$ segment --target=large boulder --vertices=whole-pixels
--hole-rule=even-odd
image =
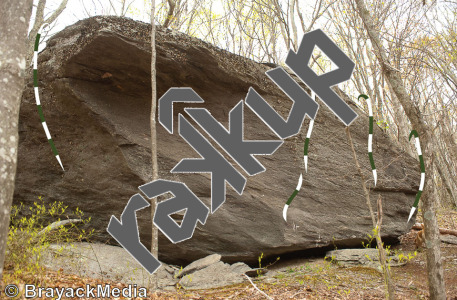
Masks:
[[[43,52],[39,54],[39,84],[44,115],[66,171],[61,170],[47,142],[36,110],[32,79],[24,92],[20,114],[20,139],[17,178],[14,202],[32,203],[41,195],[47,202],[62,201],[72,209],[79,207],[92,219],[90,225],[96,229],[96,240],[117,244],[105,230],[112,214],[119,218],[130,197],[139,191],[137,187],[151,180],[150,137],[150,25],[128,19],[112,17],[93,17],[68,27],[51,38]],[[371,219],[343,123],[321,101],[310,143],[308,172],[304,176],[303,187],[289,208],[287,223],[282,216],[283,206],[295,188],[300,173],[304,172],[303,147],[309,120],[305,120],[301,133],[289,139],[271,156],[256,156],[267,169],[263,173],[248,178],[244,192],[240,196],[228,185],[226,202],[213,214],[208,216],[206,224],[197,226],[193,238],[174,245],[161,233],[159,238],[160,260],[176,264],[184,264],[213,253],[220,253],[224,262],[246,261],[255,262],[262,251],[267,258],[307,249],[331,246],[359,246],[371,231]],[[174,31],[157,27],[157,85],[159,98],[171,87],[192,87],[206,102],[185,106],[206,107],[217,120],[227,125],[229,112],[240,99],[244,99],[250,85],[286,118],[292,101],[264,74],[270,67],[230,53],[202,41]],[[382,195],[384,212],[382,233],[387,241],[394,241],[409,228],[406,221],[418,187],[419,169],[417,161],[394,146],[383,131],[375,125],[373,152],[378,171],[378,186],[372,190],[371,197],[374,207],[378,195]],[[184,182],[209,207],[211,192],[210,174],[171,174],[170,170],[183,158],[199,158],[198,154],[176,132],[172,135],[157,125],[159,177]],[[369,186],[373,183],[367,151],[368,117],[352,103],[348,96],[340,94],[358,112],[359,117],[350,127],[358,158]],[[245,108],[245,138],[262,140],[277,139],[274,133],[249,109]],[[149,247],[151,235],[151,215],[148,207],[137,213],[142,243]],[[177,128],[177,113],[184,113],[184,104],[174,104],[174,128]]]

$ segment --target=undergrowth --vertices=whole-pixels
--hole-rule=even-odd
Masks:
[[[92,229],[89,233],[81,227],[91,221],[91,217],[83,219],[84,213],[78,208],[72,213],[65,212],[68,207],[61,202],[54,202],[46,205],[41,197],[37,197],[39,201],[35,201],[32,206],[26,207],[21,203],[19,206],[15,205],[12,208],[10,220],[10,226],[8,235],[3,277],[4,282],[14,283],[26,280],[28,283],[41,284],[46,273],[42,263],[44,258],[50,245],[54,243],[63,244],[69,244],[80,241],[89,239],[93,233]],[[75,219],[59,226],[59,222],[69,218],[67,215],[74,215]],[[64,251],[62,247],[59,251]]]

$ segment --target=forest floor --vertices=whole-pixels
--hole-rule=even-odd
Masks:
[[[163,291],[149,292],[147,299],[260,299],[323,299],[385,299],[385,288],[382,274],[373,268],[361,267],[342,267],[321,257],[313,257],[283,261],[274,265],[274,276],[264,276],[252,279],[252,283],[248,282],[227,287],[215,289],[190,291],[182,289],[175,291]],[[425,249],[421,248],[417,250],[414,241],[417,231],[413,230],[401,237],[401,243],[390,247],[394,251],[412,257],[405,265],[391,268],[396,294],[396,299],[428,299],[428,284],[426,268],[426,256]],[[19,287],[23,291],[24,284],[33,281],[39,286],[52,287],[82,287],[88,285],[105,284],[110,283],[112,287],[122,288],[127,286],[114,282],[105,282],[99,279],[85,278],[53,271],[46,270],[38,277],[25,274],[20,278]],[[457,245],[441,243],[441,252],[448,299],[457,299]],[[457,229],[457,212],[452,211],[438,213],[440,228]],[[0,295],[0,299],[7,299],[3,292],[5,284],[1,282],[2,291]],[[15,299],[26,299],[20,295]]]

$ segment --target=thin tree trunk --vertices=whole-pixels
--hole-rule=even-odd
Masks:
[[[292,44],[294,48],[294,51],[297,51],[298,47],[298,39],[297,28],[295,22],[295,2],[298,0],[292,0],[292,2],[290,6],[290,12],[291,24],[293,36]]]
[[[381,66],[382,70],[391,86],[398,100],[401,104],[413,128],[419,133],[424,156],[426,170],[431,174],[431,151],[429,143],[430,139],[427,127],[418,108],[413,103],[411,98],[406,90],[399,71],[390,66],[386,52],[380,40],[379,31],[375,28],[372,17],[366,7],[364,0],[355,0],[357,7],[357,11],[363,22],[374,49],[375,54]],[[424,230],[426,243],[427,263],[429,287],[430,299],[446,299],[446,294],[443,269],[440,250],[440,242],[439,231],[435,211],[435,202],[430,192],[430,188],[427,183],[432,183],[427,176],[422,200],[422,209],[425,227]]]
[[[176,4],[177,3],[173,0],[168,0],[169,8],[167,16],[165,21],[163,25],[163,27],[168,28],[169,24],[170,24],[173,17],[174,11]]]
[[[3,274],[3,270],[9,226],[10,214],[14,191],[17,162],[19,110],[21,99],[24,88],[24,77],[26,66],[26,55],[27,51],[26,44],[28,26],[32,10],[32,0],[0,0],[0,73],[3,77],[0,81],[0,93],[1,97],[0,106],[0,221],[0,280]]]
[[[383,273],[386,287],[386,298],[390,300],[395,299],[395,287],[392,281],[392,278],[389,267],[387,266],[386,259],[385,248],[384,250],[380,232],[382,221],[382,208],[380,195],[377,204],[377,222],[373,211],[370,199],[370,194],[365,182],[365,178],[363,175],[360,165],[358,161],[356,152],[354,146],[349,127],[346,127],[346,131],[348,139],[350,145],[357,170],[361,179],[362,186],[371,217],[374,230],[374,234],[376,241],[379,255],[379,259]]]
[[[448,180],[448,176],[445,175],[441,167],[440,161],[437,158],[435,161],[434,167],[435,166],[441,179],[445,186],[446,190],[448,193],[450,197],[453,204],[454,205],[457,207],[457,198],[454,193],[449,181]],[[441,152],[440,150],[440,154],[442,154]]]
[[[393,283],[390,271],[390,266],[387,265],[386,251],[383,247],[381,236],[382,214],[383,216],[382,207],[382,199],[380,194],[377,201],[377,209],[376,240],[378,249],[379,257],[383,271],[384,275],[384,280],[387,287],[386,298],[390,300],[395,300],[395,286]]]
[[[287,49],[288,48],[290,47],[290,37],[288,33],[287,31],[286,33],[285,23],[284,25],[285,22],[282,15],[282,11],[279,3],[278,0],[272,0],[271,7],[271,8],[276,16],[278,18],[281,31],[281,35],[282,35]]]
[[[157,180],[158,178],[157,144],[156,129],[156,121],[157,99],[156,76],[156,59],[155,36],[155,24],[154,20],[155,12],[155,0],[152,0],[151,17],[151,85],[152,89],[151,110],[150,122],[151,134],[151,147],[152,169],[152,176],[151,181]],[[151,242],[151,252],[154,257],[158,258],[158,230],[152,223]],[[154,215],[156,208],[157,202],[157,198],[153,198],[151,201],[151,220],[153,220]]]

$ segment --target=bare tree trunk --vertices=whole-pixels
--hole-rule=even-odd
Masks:
[[[294,48],[294,51],[297,51],[298,47],[298,41],[297,28],[295,22],[295,2],[298,0],[292,0],[292,2],[290,6],[290,12],[291,24],[293,36],[292,44]]]
[[[382,199],[379,194],[377,202],[377,214],[376,235],[376,240],[378,249],[379,257],[384,275],[384,280],[387,287],[386,296],[387,299],[391,300],[395,299],[395,286],[392,280],[390,270],[390,266],[387,265],[386,252],[383,246],[384,246],[382,242],[381,236],[382,214],[383,216],[382,207]]]
[[[152,0],[151,17],[151,80],[152,92],[150,125],[151,129],[151,144],[152,166],[152,181],[158,179],[158,172],[157,149],[156,122],[157,99],[156,76],[156,59],[155,36],[155,25],[154,21],[155,9],[155,0]],[[156,227],[152,225],[152,231],[151,252],[154,257],[158,257],[158,231]],[[157,199],[155,198],[151,200],[151,215],[153,219],[155,210],[157,203]]]
[[[408,139],[408,125],[407,118],[404,113],[402,107],[397,98],[395,93],[390,92],[391,98],[392,110],[392,116],[396,125],[397,129],[397,137],[398,145],[405,151],[409,154],[413,156],[416,154],[414,147],[407,143]],[[387,85],[390,91],[392,91],[391,83],[387,80]]]
[[[436,168],[441,179],[444,184],[445,188],[449,195],[454,206],[455,205],[457,208],[457,198],[453,191],[453,190],[448,179],[449,177],[446,175],[444,173],[441,167],[441,164],[439,159],[435,159],[435,161],[434,165]],[[442,155],[442,153],[443,152],[439,151],[440,155]]]
[[[386,299],[390,300],[395,299],[395,288],[390,271],[389,267],[387,266],[385,248],[384,250],[380,232],[382,221],[382,211],[381,196],[379,196],[377,204],[377,222],[373,211],[370,199],[370,194],[365,182],[365,177],[364,177],[359,163],[357,157],[356,153],[350,132],[349,127],[346,127],[346,131],[349,143],[351,147],[352,152],[356,167],[362,182],[362,186],[369,210],[374,230],[373,229],[373,234],[375,237],[378,249],[379,259],[383,273],[386,287]]]
[[[366,7],[364,0],[355,0],[357,7],[357,12],[363,21],[377,58],[387,79],[391,86],[398,100],[401,104],[413,128],[419,133],[421,142],[424,152],[425,166],[429,173],[431,173],[431,148],[429,144],[430,140],[429,132],[420,112],[417,106],[415,106],[406,90],[399,71],[394,68],[390,65],[386,52],[381,43],[379,34],[374,25],[372,17]],[[432,183],[426,176],[424,193],[422,199],[422,206],[425,228],[424,228],[426,243],[427,263],[429,287],[430,299],[446,299],[446,294],[442,263],[440,249],[440,242],[439,231],[435,211],[435,202],[430,192],[430,187],[427,186],[427,182]]]
[[[156,80],[156,58],[155,35],[156,32],[154,19],[155,13],[155,0],[152,0],[151,15],[151,87],[152,91],[151,106],[150,125],[151,133],[151,148],[152,170],[151,182],[158,179],[157,143],[156,128],[157,93]],[[158,230],[152,222],[151,235],[151,252],[154,257],[158,258]],[[151,201],[151,222],[153,219],[157,204],[157,198],[153,198]],[[155,289],[158,287],[158,281],[157,274],[154,274],[151,279],[152,288]]]
[[[3,268],[7,243],[11,208],[13,197],[17,162],[19,110],[21,98],[24,88],[24,77],[26,66],[26,48],[27,32],[33,4],[31,0],[1,0],[0,5],[0,74],[2,74],[2,80],[0,80],[0,93],[1,97],[0,106],[0,203],[0,280],[3,274]]]
[[[168,28],[169,25],[173,17],[173,15],[176,4],[174,0],[168,0],[169,8],[167,16],[165,21],[163,25],[163,27]]]
[[[285,44],[286,48],[290,48],[290,36],[285,26],[286,21],[284,19],[283,12],[278,1],[279,0],[272,0],[272,3],[268,3],[272,6],[269,7],[272,8],[277,18],[278,18],[281,31],[281,36],[282,34]]]

